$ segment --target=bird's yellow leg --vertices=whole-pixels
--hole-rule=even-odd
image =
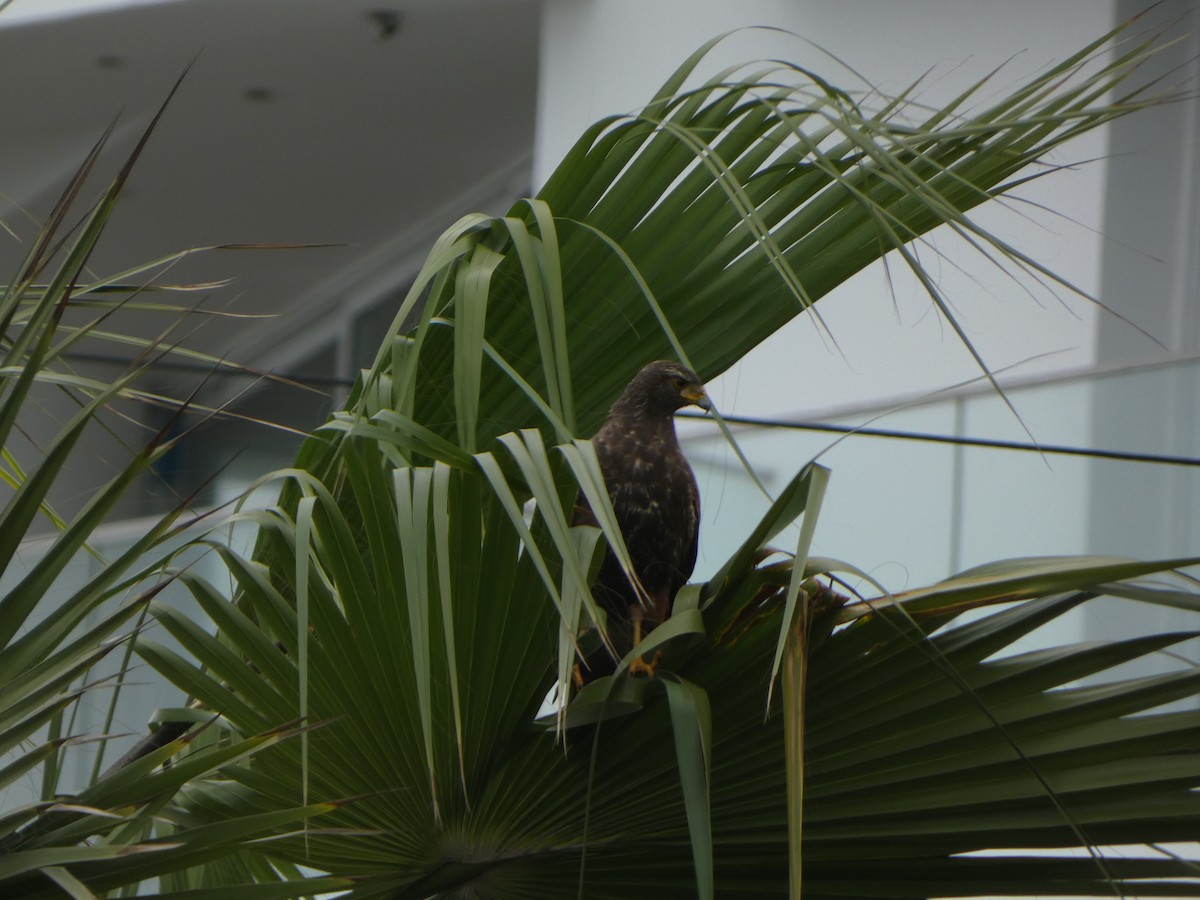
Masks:
[[[651,661],[647,662],[640,656],[635,657],[629,664],[628,671],[630,676],[642,675],[648,677],[654,677],[656,667],[662,660],[662,650],[656,651]],[[642,634],[643,610],[639,607],[635,607],[632,614],[633,628],[633,644],[635,648],[642,640]]]

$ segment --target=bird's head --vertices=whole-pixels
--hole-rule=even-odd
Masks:
[[[706,409],[710,408],[710,403],[702,383],[697,375],[679,362],[660,360],[648,364],[639,371],[613,406],[612,413],[618,415],[642,414],[669,416],[687,405],[696,405]]]

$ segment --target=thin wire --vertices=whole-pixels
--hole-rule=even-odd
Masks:
[[[1200,467],[1200,459],[1191,457],[1109,450],[1051,444],[1035,444],[1022,442],[875,428],[837,425],[825,423],[786,421],[762,418],[725,415],[725,420],[731,424],[846,434],[862,436],[1011,450],[1044,454],[1070,455],[1122,461]],[[678,416],[685,418],[703,419],[705,415],[681,411]]]
[[[1036,453],[1075,456],[1119,461],[1191,467],[1200,467],[1200,459],[1194,457],[1121,451],[1053,444],[1041,444],[930,433],[802,421],[792,421],[755,417],[723,415],[724,421],[734,425],[820,432],[889,439],[905,440]],[[236,370],[223,370],[192,363],[162,360],[156,363],[156,368],[202,372],[210,379],[229,378],[261,378],[261,374]],[[350,387],[354,380],[335,376],[275,372],[276,376],[301,385],[328,387]],[[76,353],[68,355],[77,361],[127,366],[127,360],[100,354]],[[703,413],[680,412],[680,418],[708,419]]]
[[[233,368],[214,368],[209,365],[165,359],[161,359],[154,362],[154,370],[203,373],[211,380],[234,378],[260,380],[264,377],[262,372]],[[292,373],[280,371],[270,371],[266,375],[308,387],[352,387],[355,379],[339,376],[331,376],[309,373]],[[82,362],[114,366],[124,368],[128,366],[128,360],[121,357],[104,354],[84,352],[63,353],[63,358],[75,363]]]

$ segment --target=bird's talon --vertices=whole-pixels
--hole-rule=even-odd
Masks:
[[[642,676],[651,678],[655,677],[655,670],[662,660],[663,655],[661,650],[655,652],[653,659],[648,663],[640,656],[635,658],[629,665],[627,671],[630,676]]]

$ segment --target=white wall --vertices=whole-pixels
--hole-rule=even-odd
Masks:
[[[111,8],[118,8],[166,2],[166,0],[10,0],[10,5],[6,8],[0,9],[0,27],[13,26],[30,22],[94,13]]]

